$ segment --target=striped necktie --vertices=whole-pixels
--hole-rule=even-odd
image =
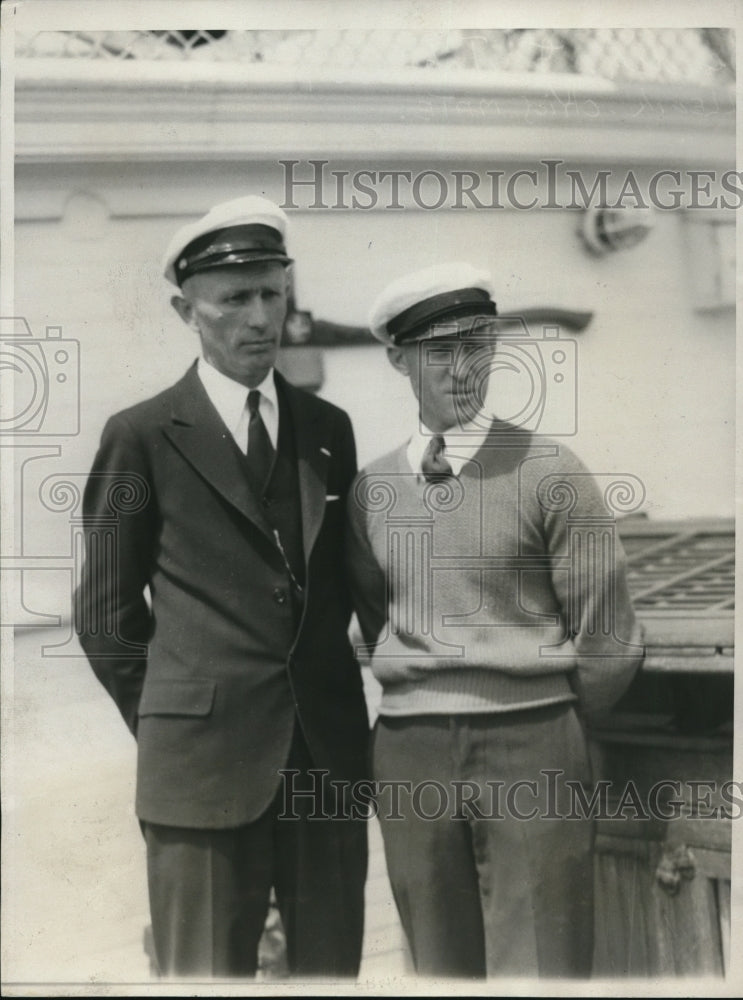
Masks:
[[[263,492],[271,473],[275,452],[265,425],[261,416],[259,407],[261,394],[259,390],[249,390],[247,404],[249,413],[247,458],[251,476],[255,486],[259,492]]]
[[[440,480],[453,475],[453,469],[444,456],[445,448],[445,438],[441,435],[433,435],[424,453],[421,464],[422,471],[426,480],[430,482]]]

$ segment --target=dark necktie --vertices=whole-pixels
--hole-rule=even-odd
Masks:
[[[423,455],[421,466],[425,479],[430,482],[441,480],[454,474],[452,468],[444,456],[445,440],[442,435],[435,435],[431,439]]]
[[[248,437],[248,449],[247,454],[249,469],[255,485],[259,492],[262,492],[269,478],[273,463],[274,455],[274,449],[259,410],[260,390],[249,390],[247,403],[249,414]]]

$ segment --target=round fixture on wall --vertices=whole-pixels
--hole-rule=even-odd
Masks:
[[[629,248],[640,243],[654,226],[654,217],[651,208],[634,207],[614,208],[601,207],[597,208],[591,207],[585,211],[581,223],[580,232],[588,248],[596,255],[605,255],[616,250]]]

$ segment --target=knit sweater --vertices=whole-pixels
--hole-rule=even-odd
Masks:
[[[405,444],[361,470],[349,494],[347,552],[349,574],[359,622],[367,645],[359,653],[370,657],[371,669],[383,688],[380,714],[401,716],[437,713],[502,712],[577,699],[588,716],[611,706],[626,689],[643,656],[642,633],[633,611],[626,582],[624,557],[613,516],[595,479],[566,445],[496,420],[482,447],[463,466],[459,475],[431,484],[409,467]],[[606,486],[622,477],[600,477]]]

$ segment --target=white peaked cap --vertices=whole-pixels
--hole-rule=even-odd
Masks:
[[[433,265],[399,277],[385,287],[374,302],[369,315],[369,324],[372,334],[384,344],[389,345],[420,337],[431,324],[460,316],[495,315],[495,304],[492,299],[493,285],[490,274],[465,262],[456,261]]]
[[[278,261],[285,264],[290,263],[284,244],[288,228],[288,218],[280,207],[268,199],[260,196],[249,195],[218,204],[200,219],[182,226],[171,238],[163,258],[163,273],[170,282],[179,286],[187,276],[198,271],[226,265],[270,261]],[[209,241],[210,233],[215,239]]]

